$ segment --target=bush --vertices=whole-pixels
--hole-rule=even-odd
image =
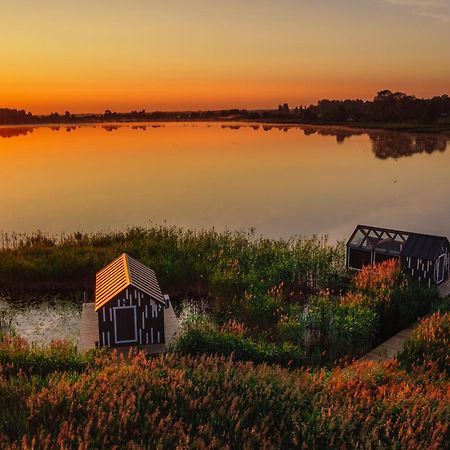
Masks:
[[[332,361],[346,356],[351,358],[363,355],[372,348],[376,340],[379,318],[376,312],[369,308],[359,305],[339,304],[336,309],[330,327],[330,337],[331,345],[330,352]]]
[[[38,375],[42,377],[56,371],[63,372],[67,371],[82,372],[88,365],[93,363],[98,353],[97,351],[92,351],[83,355],[78,352],[75,345],[62,341],[54,341],[49,347],[42,347],[35,345],[29,345],[24,339],[4,334],[6,335],[0,336],[0,364],[3,368],[3,374],[9,376],[15,375],[20,372],[29,375]]]
[[[442,313],[438,311],[428,318],[422,320],[410,339],[405,343],[403,351],[397,357],[401,364],[405,369],[410,370],[419,367],[430,366],[434,368],[450,377],[450,312]]]
[[[379,340],[384,341],[430,311],[432,306],[440,299],[436,289],[423,287],[413,280],[409,279],[399,269],[398,263],[394,260],[389,260],[373,266],[365,266],[355,277],[354,282],[355,290],[348,293],[342,299],[342,303],[365,306],[377,312],[379,316]]]
[[[313,356],[313,360],[317,361],[318,353],[322,354],[323,361],[334,362],[339,359],[345,357],[353,358],[362,355],[372,347],[375,341],[379,317],[375,311],[361,304],[342,303],[337,299],[327,296],[312,298],[301,318],[302,326],[306,333],[307,344],[306,349],[308,354]]]
[[[194,355],[208,354],[230,356],[239,361],[252,361],[256,363],[262,363],[299,366],[303,363],[303,353],[299,345],[295,346],[287,343],[279,344],[257,341],[245,336],[242,332],[234,333],[226,329],[218,330],[212,323],[205,320],[201,320],[193,323],[188,326],[182,335],[178,339],[175,345],[175,351],[185,354]]]

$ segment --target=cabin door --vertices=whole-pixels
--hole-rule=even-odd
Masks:
[[[136,306],[124,306],[120,307],[114,307],[114,321],[115,343],[118,344],[132,343],[137,341],[137,321]]]
[[[440,255],[436,263],[436,283],[438,284],[444,281],[445,276],[446,256],[447,255],[443,254],[441,255]]]

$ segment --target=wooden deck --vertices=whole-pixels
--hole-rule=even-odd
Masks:
[[[79,349],[81,352],[85,352],[90,349],[94,348],[99,339],[98,330],[98,321],[97,314],[94,309],[94,303],[85,303],[82,310],[80,324],[80,332]],[[169,308],[165,309],[164,317],[165,337],[165,344],[155,344],[142,346],[138,346],[150,353],[159,353],[165,351],[167,346],[172,342],[179,328],[179,325],[171,303],[170,304]],[[119,353],[128,354],[130,347],[125,346],[118,349]]]
[[[94,310],[94,303],[84,303],[82,310],[80,324],[80,330],[79,351],[84,352],[95,347],[95,343],[99,341],[98,326],[98,320],[96,312]]]
[[[417,326],[417,323],[414,323],[389,339],[359,359],[358,361],[369,361],[382,362],[386,360],[394,358],[403,348],[405,342],[412,334],[414,330]]]
[[[370,361],[381,362],[395,357],[403,348],[405,342],[412,334],[418,323],[416,322],[383,343],[359,359],[358,361]],[[438,286],[438,291],[441,297],[444,298],[450,295],[450,279],[449,279]]]

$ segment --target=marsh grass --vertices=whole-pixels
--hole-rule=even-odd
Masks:
[[[39,232],[29,235],[2,235],[3,246],[0,252],[0,284],[12,289],[66,289],[85,290],[91,296],[95,273],[123,252],[127,252],[155,270],[164,291],[177,298],[207,298],[227,302],[231,299],[241,297],[247,292],[254,294],[264,293],[283,282],[283,298],[300,298],[323,287],[340,289],[345,282],[344,249],[343,243],[332,245],[323,237],[281,239],[277,240],[258,237],[251,231],[229,231],[219,232],[213,229],[196,231],[166,226],[152,226],[147,228],[130,228],[124,231],[87,234],[79,233],[57,236],[51,236]]]
[[[202,355],[189,356],[172,353],[149,359],[142,353],[130,360],[109,357],[99,358],[95,364],[87,364],[82,372],[73,369],[71,348],[57,351],[68,358],[65,372],[55,365],[55,371],[41,376],[15,372],[4,372],[5,362],[0,364],[0,441],[3,448],[143,448],[228,448],[232,449],[275,448],[332,448],[441,449],[448,445],[449,383],[442,376],[438,379],[424,368],[411,373],[402,370],[394,360],[383,364],[360,363],[348,368],[331,370],[283,369],[278,366],[235,361],[232,357]],[[20,345],[10,341],[2,343],[11,355],[24,351]],[[50,350],[40,349],[45,355]]]

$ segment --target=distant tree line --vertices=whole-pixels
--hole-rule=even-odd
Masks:
[[[372,101],[354,100],[320,100],[317,105],[306,108],[295,109],[293,112],[288,110],[289,114],[297,115],[306,122],[315,122],[336,123],[347,122],[376,123],[417,123],[428,124],[436,122],[441,118],[450,117],[450,97],[446,95],[426,99],[422,99],[400,92],[392,92],[388,90],[383,90],[378,92]],[[278,110],[286,115],[286,105],[283,107],[279,106]]]
[[[219,120],[270,121],[296,123],[364,123],[385,124],[390,123],[397,124],[401,123],[416,124],[434,124],[442,121],[448,124],[450,117],[450,97],[446,95],[425,99],[420,98],[400,92],[392,92],[388,90],[382,90],[377,93],[373,100],[365,101],[360,99],[352,100],[320,100],[317,104],[306,107],[298,106],[291,108],[285,103],[272,110],[255,110],[237,109],[194,111],[158,111],[134,110],[130,112],[115,112],[108,109],[102,114],[72,114],[67,110],[63,115],[56,112],[46,115],[37,116],[23,110],[0,108],[0,124],[59,123],[154,121]]]
[[[12,109],[4,108],[0,108],[0,124],[19,124],[34,123],[34,117],[31,113],[24,110]]]

